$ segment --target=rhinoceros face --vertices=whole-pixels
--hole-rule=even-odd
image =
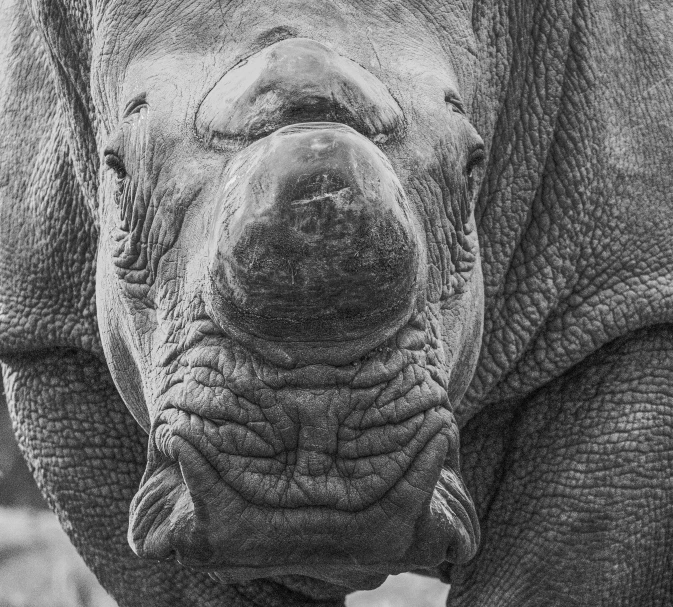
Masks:
[[[457,425],[451,412],[470,380],[480,342],[482,307],[481,273],[471,200],[482,144],[463,109],[471,104],[469,10],[444,2],[279,2],[157,3],[139,13],[134,2],[113,3],[98,17],[93,79],[96,103],[102,114],[101,234],[97,288],[99,313],[106,356],[121,395],[150,436],[147,470],[131,507],[129,541],[139,556],[155,559],[176,558],[187,567],[209,571],[222,582],[296,573],[352,587],[376,586],[387,574],[471,558],[479,539],[475,511],[459,474]]]

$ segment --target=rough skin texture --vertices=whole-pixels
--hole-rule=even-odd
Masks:
[[[257,582],[225,587],[210,579],[207,575],[190,572],[174,562],[160,564],[140,560],[132,552],[126,541],[129,503],[136,491],[144,469],[147,438],[128,412],[109,379],[104,365],[92,356],[71,350],[9,358],[3,370],[6,390],[12,403],[21,403],[21,410],[12,409],[12,414],[21,420],[18,432],[21,446],[30,461],[39,463],[34,470],[38,483],[46,492],[50,503],[73,542],[102,583],[122,605],[154,606],[165,605],[229,605],[237,607],[247,605],[338,605],[343,591],[326,589],[323,600],[313,600],[272,581]]]
[[[670,539],[673,508],[673,482],[671,478],[673,419],[673,332],[667,326],[656,326],[612,342],[581,365],[520,401],[504,401],[482,411],[462,429],[464,469],[482,521],[482,546],[479,554],[469,565],[451,573],[453,605],[611,605],[670,606],[673,596],[670,566],[673,548]]]
[[[2,390],[0,407],[0,506],[36,510],[43,510],[47,506],[19,450],[15,440],[11,421]]]
[[[465,566],[441,566],[435,573],[452,582],[449,604],[483,607],[566,605],[664,606],[673,603],[672,531],[673,335],[669,326],[673,309],[673,201],[673,8],[665,1],[604,0],[474,1],[471,11],[478,67],[465,63],[462,80],[475,88],[468,114],[486,144],[487,159],[476,210],[485,291],[483,344],[472,384],[455,411],[461,428],[462,471],[479,514],[483,540],[477,556]],[[171,562],[143,561],[134,556],[126,541],[129,507],[145,468],[147,437],[124,406],[103,359],[96,314],[95,293],[100,111],[92,102],[90,62],[97,13],[89,2],[5,2],[0,32],[0,200],[0,342],[4,387],[22,449],[44,493],[87,563],[122,606],[141,605],[341,605],[347,590],[298,577],[223,585]],[[418,11],[432,15],[438,6],[418,1]]]

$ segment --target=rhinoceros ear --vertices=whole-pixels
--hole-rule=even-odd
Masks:
[[[68,123],[74,108],[81,106],[81,100],[69,99],[63,93],[62,75],[53,69],[53,58],[30,16],[20,3],[11,3],[0,21],[0,39],[5,43],[0,49],[0,220],[0,355],[56,348],[79,348],[95,352],[100,351],[95,309],[95,259],[97,236],[94,218],[86,199],[86,191],[94,187],[93,177],[85,178],[81,150],[74,150],[72,132]],[[91,147],[85,136],[83,147]],[[92,129],[88,121],[83,130]]]

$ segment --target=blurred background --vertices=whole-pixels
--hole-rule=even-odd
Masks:
[[[86,567],[60,527],[56,518],[48,509],[16,445],[0,383],[0,607],[116,607],[116,603],[109,597]],[[389,577],[386,583],[375,591],[354,593],[347,598],[347,607],[443,607],[446,603],[449,587],[438,581],[411,574]]]

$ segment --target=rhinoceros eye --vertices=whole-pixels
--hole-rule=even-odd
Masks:
[[[468,162],[466,166],[466,174],[468,178],[472,177],[474,170],[481,166],[483,163],[485,156],[483,147],[480,147],[473,151],[469,158]]]
[[[118,227],[127,232],[130,227],[129,220],[132,203],[132,197],[130,193],[129,183],[130,179],[123,162],[116,153],[106,151],[105,158],[105,165],[114,172],[115,184],[114,199],[119,215],[118,219],[119,221]]]
[[[106,167],[113,171],[115,179],[114,200],[119,216],[118,226],[124,233],[136,228],[141,229],[142,225],[141,219],[144,215],[144,207],[148,191],[138,188],[138,183],[147,183],[142,180],[147,176],[148,162],[147,156],[148,140],[148,106],[140,102],[126,111],[131,113],[124,118],[117,132],[109,143],[104,152],[104,160]]]
[[[483,145],[481,145],[473,150],[469,157],[465,170],[466,182],[467,189],[473,197],[476,194],[475,189],[475,185],[477,182],[478,169],[483,166],[485,157]]]
[[[108,168],[114,171],[115,174],[118,181],[122,181],[126,178],[127,174],[126,170],[123,163],[119,157],[115,153],[106,151],[105,156],[105,163]]]
[[[143,92],[130,100],[127,104],[123,116],[125,118],[137,113],[140,113],[142,109],[146,109],[148,106],[146,99],[146,93]]]
[[[464,116],[466,114],[464,106],[460,97],[456,91],[450,90],[446,90],[444,94],[444,100],[449,106],[452,110]]]

